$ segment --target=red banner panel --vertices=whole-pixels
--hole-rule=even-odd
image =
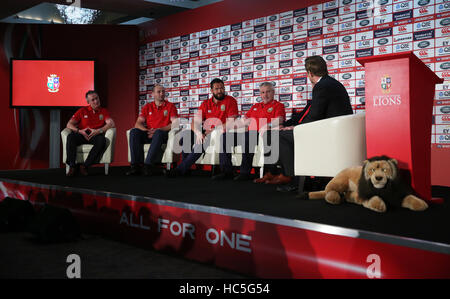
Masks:
[[[213,207],[118,194],[73,189],[61,187],[2,181],[0,185],[0,200],[8,196],[21,199],[28,199],[38,208],[46,203],[69,208],[81,225],[84,233],[100,233],[122,241],[148,248],[175,253],[183,257],[190,259],[262,278],[450,278],[450,252],[449,245],[385,235],[297,220],[287,219]]]

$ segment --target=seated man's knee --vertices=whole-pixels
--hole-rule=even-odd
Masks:
[[[168,135],[168,132],[166,131],[160,130],[162,129],[158,129],[154,132],[153,137],[153,138],[158,137],[163,138]]]
[[[67,139],[66,140],[67,142],[71,142],[76,138],[76,134],[75,132],[71,132],[71,133],[67,135]]]
[[[141,130],[137,128],[134,128],[130,130],[130,138],[133,138],[139,136]]]
[[[102,146],[102,147],[106,145],[106,137],[102,134],[98,135],[97,135],[94,141],[94,143],[95,145]]]

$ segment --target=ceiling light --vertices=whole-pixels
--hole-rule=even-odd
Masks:
[[[66,24],[92,24],[95,19],[100,13],[100,11],[91,9],[77,7],[75,6],[70,6],[55,4],[58,10],[64,20]]]
[[[136,25],[153,20],[155,20],[152,18],[143,17],[134,19],[124,22],[120,23],[122,25]]]

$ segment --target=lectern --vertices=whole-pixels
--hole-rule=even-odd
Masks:
[[[411,176],[411,182],[412,186],[419,196],[425,200],[431,201],[431,138],[432,114],[435,89],[435,85],[444,82],[418,58],[411,52],[374,56],[357,59],[358,62],[364,66],[365,74],[366,143],[367,147],[367,157],[387,155],[398,160],[400,169],[408,170]]]

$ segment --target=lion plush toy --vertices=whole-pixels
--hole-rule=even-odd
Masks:
[[[338,204],[342,202],[343,198],[348,202],[355,203],[377,212],[385,212],[387,208],[386,203],[395,206],[399,206],[416,211],[422,211],[428,208],[427,203],[414,195],[411,186],[407,185],[399,176],[399,170],[397,164],[397,160],[384,156],[378,156],[366,160],[362,166],[348,168],[343,170],[334,177],[326,186],[324,191],[310,192],[306,195],[311,199],[324,199],[329,203],[334,204]]]

